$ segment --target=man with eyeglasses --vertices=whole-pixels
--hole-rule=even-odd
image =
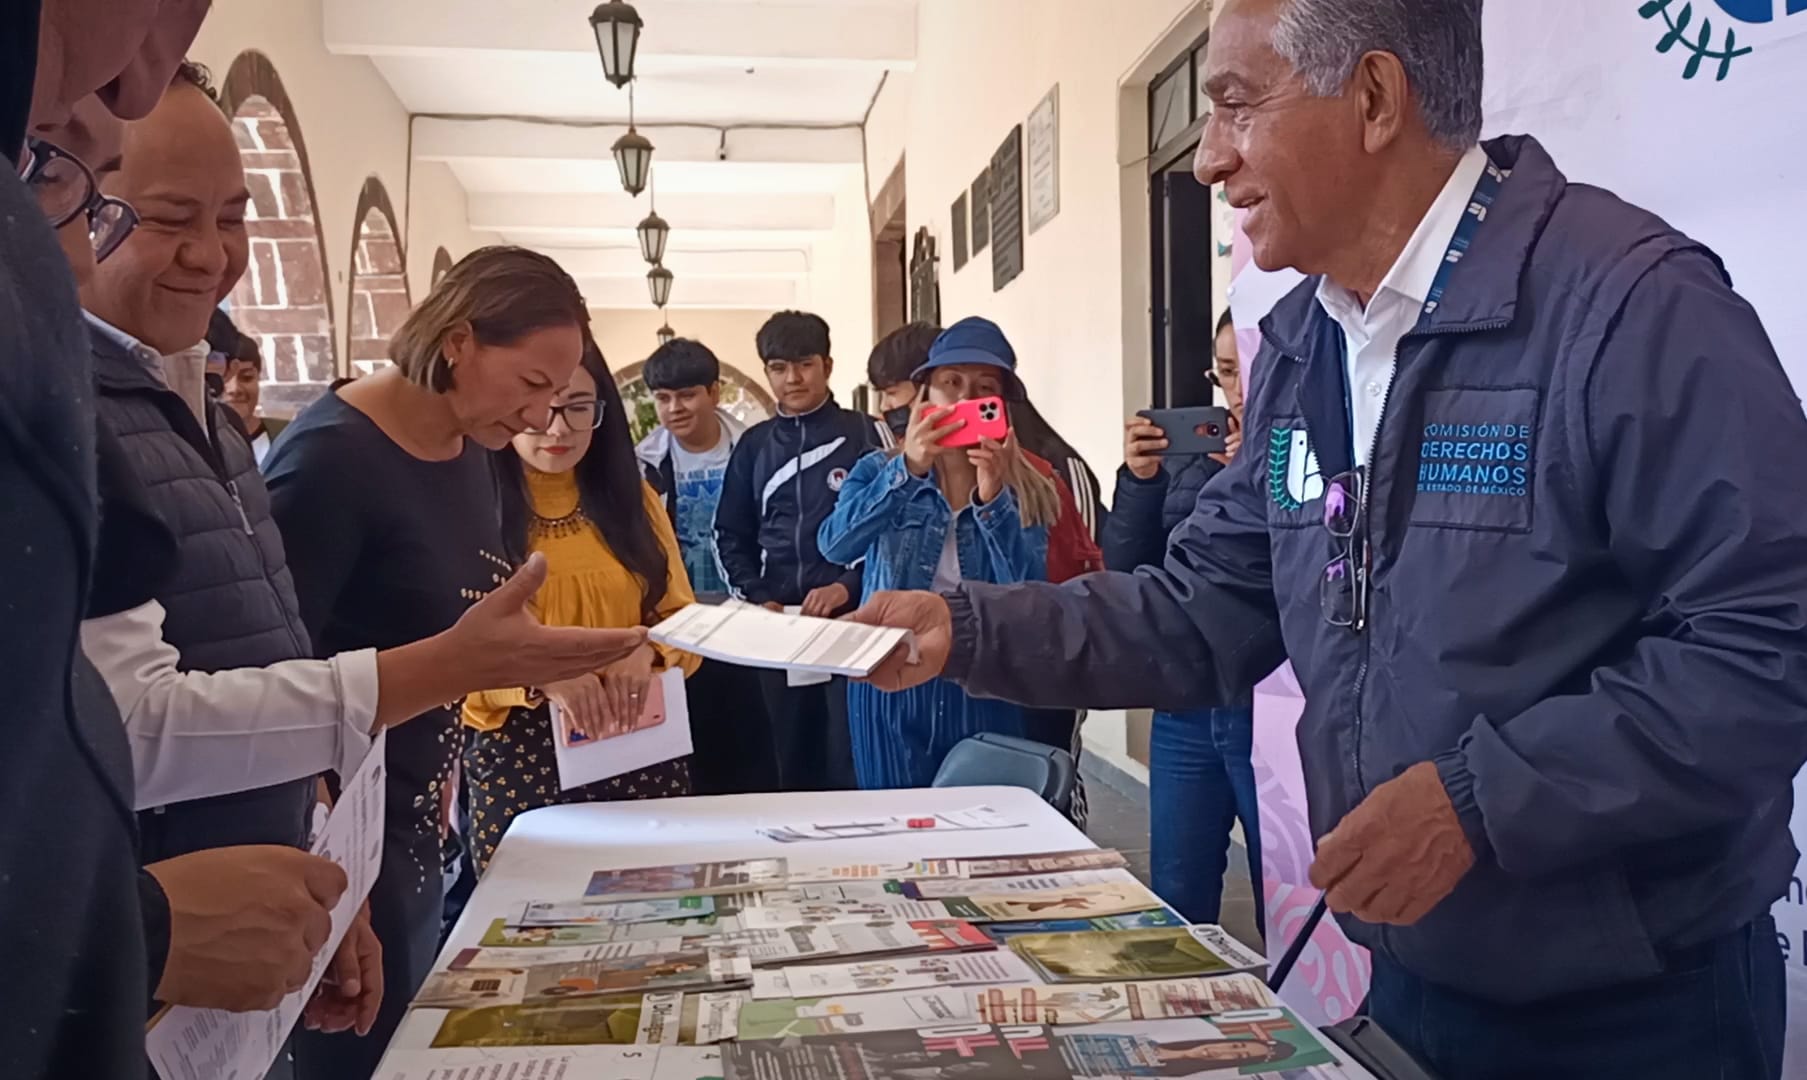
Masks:
[[[1516,135],[1482,144],[1482,0],[1226,0],[1214,24],[1203,85],[1214,105],[1194,167],[1242,210],[1257,264],[1313,274],[1263,320],[1242,451],[1170,539],[1162,566],[1066,583],[881,595],[853,619],[914,630],[920,661],[894,656],[872,678],[888,691],[947,676],[975,693],[1028,703],[1187,710],[1229,703],[1289,657],[1307,697],[1298,735],[1317,850],[1311,876],[1346,931],[1374,957],[1369,1014],[1444,1079],[1780,1077],[1784,1019],[1783,957],[1768,908],[1787,890],[1798,857],[1789,832],[1793,779],[1807,757],[1807,506],[1796,495],[1807,460],[1807,418],[1760,323],[1709,250],[1606,192],[1569,182],[1536,139]]]

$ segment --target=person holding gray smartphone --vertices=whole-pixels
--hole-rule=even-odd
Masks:
[[[1263,928],[1260,857],[1255,781],[1251,762],[1252,702],[1246,698],[1228,706],[1185,713],[1155,712],[1151,732],[1149,774],[1151,869],[1153,887],[1191,922],[1222,922],[1222,887],[1233,824],[1241,819],[1254,895],[1255,928]],[[1241,444],[1241,378],[1235,333],[1227,309],[1217,325],[1212,380],[1222,390],[1229,421],[1222,454],[1171,453],[1168,432],[1142,414],[1126,422],[1125,461],[1118,474],[1112,513],[1103,526],[1101,544],[1108,569],[1127,572],[1162,562],[1170,532],[1190,513],[1204,484],[1233,459]]]

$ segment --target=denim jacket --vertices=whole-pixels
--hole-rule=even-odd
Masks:
[[[820,528],[817,542],[825,558],[845,566],[865,559],[864,598],[882,590],[930,589],[950,525],[954,526],[962,580],[1002,584],[1046,579],[1047,528],[1022,525],[1014,492],[1007,487],[990,504],[973,504],[956,514],[931,477],[919,478],[910,473],[901,454],[870,453],[858,462],[842,488],[835,509]]]

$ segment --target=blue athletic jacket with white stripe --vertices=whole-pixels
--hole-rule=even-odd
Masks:
[[[861,595],[861,570],[829,563],[818,548],[817,533],[835,506],[840,490],[860,457],[883,444],[879,420],[839,406],[831,397],[815,410],[803,415],[780,415],[750,428],[735,445],[728,466],[715,520],[718,554],[726,578],[735,595],[751,603],[800,604],[811,590],[838,582],[846,586],[851,604]]]
[[[1342,922],[1353,938],[1427,980],[1490,1000],[1524,1003],[1664,972],[1692,947],[1751,923],[1785,892],[1798,857],[1789,830],[1793,778],[1807,758],[1807,420],[1759,319],[1710,250],[1608,192],[1568,181],[1535,139],[1510,137],[1486,144],[1494,164],[1512,171],[1438,305],[1405,340],[1371,460],[1367,524],[1373,560],[1369,623],[1360,633],[1327,619],[1319,584],[1341,545],[1324,526],[1325,480],[1352,466],[1341,334],[1306,281],[1263,321],[1241,455],[1206,485],[1159,567],[1090,576],[1059,586],[964,586],[949,597],[954,637],[947,673],[975,693],[1033,704],[1194,709],[1231,702],[1288,656],[1308,699],[1298,731],[1313,838],[1325,835],[1376,787],[1419,762],[1434,762],[1477,855],[1476,865],[1430,915],[1411,927]]]

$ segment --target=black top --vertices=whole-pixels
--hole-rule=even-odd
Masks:
[[[818,530],[834,508],[843,483],[858,460],[884,443],[882,423],[861,413],[842,408],[831,397],[815,410],[803,415],[781,415],[751,427],[733,447],[716,516],[717,552],[729,584],[737,595],[752,603],[800,604],[811,590],[839,582],[848,589],[850,607],[861,596],[861,570],[838,567],[823,557],[817,543]]]
[[[330,392],[307,408],[287,429],[265,463],[266,476],[308,632],[319,656],[368,647],[395,648],[450,628],[471,603],[505,580],[511,571],[502,555],[498,496],[489,453],[473,442],[454,460],[435,462],[418,459],[393,442],[369,417]],[[390,730],[387,749],[388,781],[387,824],[388,841],[438,851],[442,807],[451,771],[461,752],[462,731],[456,702]],[[421,874],[438,876],[437,855],[422,860]]]
[[[0,591],[8,617],[0,619],[0,670],[7,674],[6,707],[0,711],[0,869],[0,925],[7,927],[6,969],[29,977],[0,980],[0,1077],[123,1077],[144,1074],[143,1041],[147,985],[154,985],[168,934],[168,908],[153,880],[139,877],[131,803],[133,775],[124,731],[110,693],[78,649],[79,622],[93,577],[92,554],[99,538],[91,369],[85,329],[67,264],[35,200],[10,169],[0,169]],[[159,939],[147,965],[146,932]]]

